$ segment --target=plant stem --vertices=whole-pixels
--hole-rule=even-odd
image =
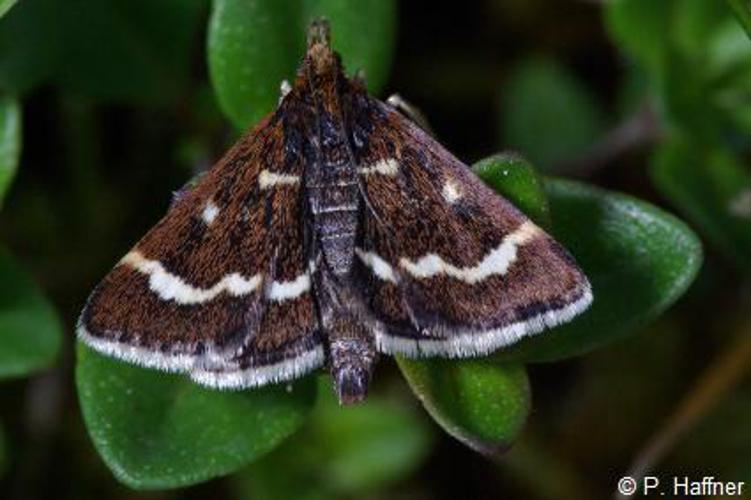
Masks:
[[[562,457],[557,455],[551,446],[542,444],[528,431],[506,455],[496,461],[507,472],[511,478],[520,482],[522,486],[528,490],[529,496],[543,500],[580,500],[597,498],[585,477],[581,475]]]
[[[587,177],[596,171],[605,167],[620,156],[627,152],[656,142],[662,134],[659,117],[653,103],[645,100],[633,114],[612,129],[598,142],[581,156],[562,162],[554,170],[569,172],[576,177]]]
[[[740,338],[732,343],[724,352],[719,355],[700,377],[696,384],[661,428],[650,438],[634,460],[628,474],[638,482],[659,463],[669,451],[673,449],[683,436],[706,416],[735,388],[751,366],[751,337],[748,333],[749,326],[747,324],[741,331]],[[616,499],[627,498],[616,494]]]

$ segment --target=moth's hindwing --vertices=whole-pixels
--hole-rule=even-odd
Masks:
[[[286,133],[295,115],[282,107],[247,135],[192,187],[179,195],[164,218],[118,263],[91,295],[78,323],[79,338],[98,351],[145,366],[189,373],[194,380],[214,387],[246,387],[295,378],[323,364],[324,355],[311,292],[302,210],[301,183],[303,164],[299,147],[290,147],[289,141],[300,141],[298,135]]]
[[[361,97],[356,115],[369,116],[370,128],[358,130],[364,139],[357,151],[360,165],[360,180],[367,210],[363,217],[363,237],[357,250],[364,296],[382,327],[375,335],[379,351],[411,356],[436,355],[455,357],[482,355],[527,336],[569,320],[589,306],[592,296],[588,280],[565,249],[511,204],[482,183],[470,170],[418,127],[384,104],[367,97]]]

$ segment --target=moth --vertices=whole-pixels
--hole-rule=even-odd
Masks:
[[[585,310],[592,300],[591,285],[569,253],[514,206],[487,187],[431,136],[393,107],[368,95],[361,78],[348,79],[330,43],[328,23],[319,19],[309,28],[307,51],[292,86],[287,88],[276,109],[238,141],[199,181],[179,194],[165,216],[132,248],[92,292],[79,319],[77,337],[96,351],[147,367],[188,374],[197,383],[216,388],[248,388],[292,380],[326,365],[341,403],[363,401],[379,354],[459,358],[481,356],[570,319]]]

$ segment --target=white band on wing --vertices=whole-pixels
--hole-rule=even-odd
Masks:
[[[397,282],[397,276],[394,270],[390,264],[375,253],[366,251],[356,247],[355,251],[358,256],[365,265],[370,268],[377,277],[383,280],[395,283]]]
[[[234,296],[241,296],[249,294],[258,289],[262,280],[261,275],[257,274],[249,278],[244,277],[238,273],[232,273],[225,276],[219,281],[209,288],[203,288],[195,287],[185,282],[182,278],[167,271],[159,261],[147,259],[139,251],[133,250],[120,260],[119,264],[126,265],[143,274],[149,276],[149,288],[163,300],[173,300],[180,304],[199,304],[212,300],[219,295],[224,292]]]
[[[280,302],[287,300],[296,298],[309,291],[311,285],[310,274],[305,272],[293,280],[289,281],[273,281],[267,290],[266,295],[268,299]]]
[[[516,260],[518,248],[535,238],[542,231],[530,221],[526,221],[517,229],[505,237],[499,246],[492,250],[475,266],[457,267],[445,261],[439,256],[435,254],[427,254],[416,261],[412,261],[406,258],[400,258],[399,265],[415,278],[422,279],[440,275],[446,275],[470,284],[476,283],[496,274],[503,275]]]

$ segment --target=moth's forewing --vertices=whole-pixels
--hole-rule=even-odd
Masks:
[[[300,182],[304,169],[301,155],[289,152],[300,150],[297,135],[285,133],[285,128],[297,126],[292,98],[238,142],[195,186],[182,193],[159,223],[147,233],[93,291],[79,320],[78,337],[99,351],[148,367],[189,372],[197,382],[218,387],[247,387],[294,378],[323,364],[324,354],[311,292],[303,230],[303,213]]]
[[[468,168],[416,125],[383,103],[364,97],[358,101],[357,116],[367,116],[372,128],[366,145],[360,149],[360,162],[369,165],[393,164],[397,167],[363,176],[363,194],[368,200],[364,222],[365,236],[359,253],[362,257],[361,273],[366,301],[385,327],[377,332],[377,346],[383,352],[415,356],[432,355],[459,357],[483,355],[526,336],[567,321],[588,307],[592,299],[591,288],[586,277],[566,250],[510,203],[482,183]]]

